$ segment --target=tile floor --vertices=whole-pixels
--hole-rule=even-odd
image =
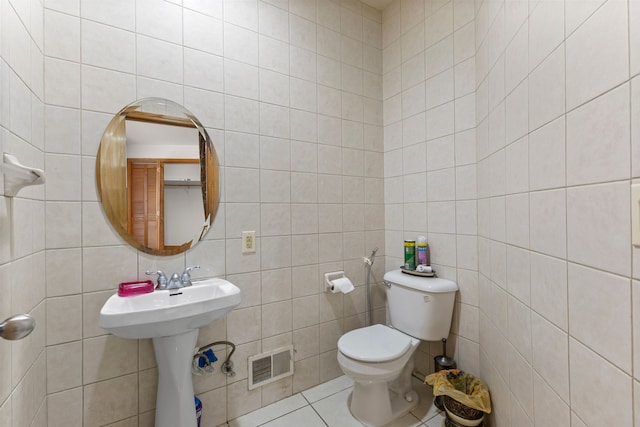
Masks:
[[[229,422],[228,427],[255,427],[259,426],[274,427],[360,427],[364,425],[354,419],[348,408],[347,400],[353,384],[352,380],[346,376],[342,376],[245,415]],[[430,388],[414,377],[414,386],[420,397],[420,404],[410,413],[388,425],[388,427],[441,427],[444,416],[433,404],[433,397]]]

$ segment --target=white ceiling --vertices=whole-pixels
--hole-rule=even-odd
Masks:
[[[393,0],[361,0],[362,2],[371,6],[378,9],[382,10],[391,3],[392,3]]]

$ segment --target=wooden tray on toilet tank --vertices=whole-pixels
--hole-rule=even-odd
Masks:
[[[406,269],[402,266],[400,266],[401,271],[404,273],[415,276],[424,277],[436,277],[436,275],[435,271],[429,272],[420,272],[416,270],[408,270]]]

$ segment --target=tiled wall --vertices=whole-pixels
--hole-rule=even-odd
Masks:
[[[0,426],[47,426],[46,386],[46,322],[45,297],[46,293],[45,272],[45,191],[43,186],[22,189],[17,197],[11,198],[4,196],[4,177],[0,173],[0,321],[14,314],[29,313],[35,318],[37,326],[34,332],[23,340],[12,342],[0,339]],[[22,164],[44,169],[45,163],[44,122],[45,112],[43,79],[44,42],[43,31],[43,5],[38,1],[1,1],[0,9],[0,151],[14,154]]]
[[[14,361],[0,368],[0,425],[47,425],[51,426],[152,425],[157,375],[151,342],[118,339],[97,326],[98,310],[120,281],[144,277],[145,269],[180,271],[187,265],[200,264],[196,277],[223,276],[243,289],[243,303],[227,318],[200,330],[200,344],[228,338],[238,345],[234,358],[237,375],[230,379],[219,373],[195,379],[196,391],[204,402],[203,425],[211,427],[341,374],[336,361],[336,341],[343,332],[364,324],[364,268],[361,258],[378,245],[380,260],[374,266],[374,280],[381,278],[384,267],[384,231],[382,125],[382,47],[381,12],[351,0],[195,1],[138,0],[134,2],[81,0],[2,1],[2,144],[47,173],[47,185],[20,194],[13,202],[13,227],[8,226],[9,201],[3,197],[0,211],[0,286],[13,294],[12,302],[2,299],[0,314],[29,310],[40,320],[36,334],[21,343],[0,342],[1,359]],[[203,122],[212,137],[222,163],[222,205],[206,241],[184,255],[162,258],[137,253],[124,245],[107,224],[98,203],[94,182],[95,155],[103,129],[112,115],[129,102],[149,96],[167,97],[186,106]],[[246,357],[291,343],[295,345],[295,376],[249,392],[246,383]],[[322,293],[322,273],[343,269],[358,287],[347,296]],[[240,249],[241,230],[257,230],[257,254],[242,256]],[[225,355],[223,347],[216,348],[219,358]]]
[[[631,248],[630,183],[639,177],[640,41],[640,3],[636,1],[480,1],[467,8],[463,2],[397,0],[383,12],[383,58],[386,239],[389,269],[401,262],[401,240],[427,231],[437,270],[462,285],[453,329],[459,366],[480,375],[491,388],[494,411],[489,421],[495,426],[567,426],[632,425],[640,384],[637,380],[638,304],[639,250]],[[471,144],[463,146],[458,141],[467,132],[459,120],[476,125]],[[477,230],[472,212],[462,210],[461,202],[477,209]],[[473,281],[465,281],[476,269],[480,275]],[[475,359],[469,356],[465,348],[475,349]]]
[[[205,407],[205,425],[213,426],[339,374],[334,346],[341,333],[364,323],[364,271],[360,258],[379,245],[389,260],[375,264],[374,281],[401,262],[403,239],[426,233],[439,274],[461,285],[450,342],[460,366],[482,376],[492,390],[494,426],[570,426],[631,425],[640,385],[637,372],[640,254],[630,246],[630,183],[639,177],[640,135],[640,2],[635,0],[581,1],[450,1],[396,0],[382,13],[350,0],[195,1],[166,1],[1,0],[0,87],[0,146],[26,163],[47,170],[47,185],[23,190],[17,198],[0,197],[0,316],[29,311],[39,321],[35,333],[19,343],[0,342],[0,425],[152,425],[156,374],[151,342],[122,340],[105,334],[97,325],[97,312],[119,281],[140,277],[148,267],[177,271],[190,264],[201,264],[200,276],[225,276],[243,289],[243,303],[231,316],[202,330],[200,343],[227,338],[238,343],[235,379],[216,374],[195,381]],[[180,257],[160,258],[134,253],[113,234],[100,211],[94,185],[95,153],[104,125],[121,106],[145,96],[163,96],[181,103],[196,113],[212,135],[223,165],[223,202],[213,230],[197,248]],[[248,393],[246,389],[246,356],[290,343],[296,346],[296,376]],[[320,293],[322,272],[343,269],[360,286],[347,297]],[[258,231],[258,254],[240,255],[240,230]],[[422,347],[417,366],[423,370],[440,347]]]
[[[475,47],[474,2],[469,0],[438,2],[415,0],[397,0],[383,11],[383,87],[384,109],[385,218],[387,269],[395,268],[403,263],[403,240],[425,235],[430,246],[432,263],[439,276],[456,281],[459,286],[452,331],[447,347],[450,355],[454,355],[459,364],[470,371],[478,371],[479,338],[478,333],[478,296],[475,122]],[[423,342],[416,357],[418,371],[428,373],[433,371],[433,356],[442,354],[442,344]]]
[[[639,296],[640,252],[631,248],[630,183],[640,176],[640,115],[640,1],[610,0],[606,1],[486,1],[478,4],[476,23],[477,124],[480,341],[480,372],[491,388],[494,409],[493,426],[570,426],[632,425],[637,424],[639,350]]]

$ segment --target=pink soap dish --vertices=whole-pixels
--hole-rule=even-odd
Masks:
[[[150,293],[154,291],[154,283],[150,280],[141,281],[123,282],[119,284],[118,295],[122,297],[127,297]]]

